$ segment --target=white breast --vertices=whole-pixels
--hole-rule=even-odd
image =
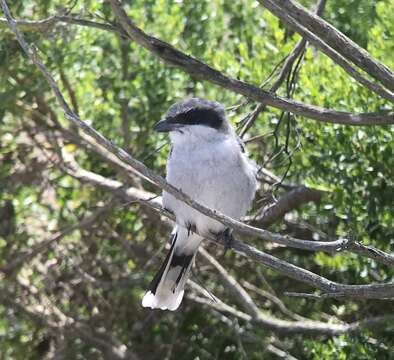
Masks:
[[[167,181],[187,194],[200,203],[237,219],[243,216],[249,208],[254,197],[256,189],[255,167],[242,152],[239,144],[233,134],[225,134],[204,126],[194,126],[191,132],[187,128],[183,134],[171,133],[173,147],[167,166]],[[184,226],[195,225],[200,233],[217,233],[225,230],[223,225],[210,219],[179,201],[164,191],[163,196],[163,206],[174,212],[179,225]]]

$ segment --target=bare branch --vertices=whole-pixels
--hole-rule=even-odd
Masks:
[[[390,283],[386,284],[368,285],[345,285],[336,283],[324,278],[309,271],[298,267],[276,258],[238,240],[234,240],[231,247],[240,254],[258,261],[264,265],[283,273],[292,278],[308,284],[312,286],[328,292],[342,291],[344,285],[345,289],[346,297],[365,298],[388,298],[394,297],[394,284]],[[109,180],[98,175],[84,170],[84,175],[83,180],[101,186],[111,191],[115,191],[126,198],[130,198],[154,209],[164,216],[174,220],[173,215],[162,208],[160,204],[160,199],[148,200],[152,197],[152,193],[137,189],[131,188],[127,189],[122,186],[120,182]],[[381,258],[380,256],[378,261],[384,262],[386,258],[389,262],[388,264],[394,264],[392,257],[384,252]],[[217,239],[210,237],[209,240],[221,244]],[[312,241],[304,241],[307,243],[320,243]],[[331,244],[337,242],[326,242],[326,244]],[[141,197],[139,202],[139,195]]]
[[[394,283],[363,285],[347,285],[336,283],[309,271],[286,262],[239,241],[234,241],[232,245],[233,249],[242,255],[253,259],[294,279],[308,284],[323,291],[335,293],[339,292],[344,294],[349,298],[371,298],[390,299],[394,298]]]
[[[272,293],[259,288],[252,284],[246,281],[243,281],[243,286],[247,289],[254,292],[261,297],[267,299],[278,307],[281,312],[293,320],[299,321],[300,320],[307,320],[307,319],[289,310],[282,301],[281,299],[280,299]]]
[[[271,87],[270,90],[271,93],[276,93],[290,71],[294,63],[304,50],[306,46],[307,42],[302,38],[297,44],[288,56],[285,61],[277,78]],[[239,134],[242,139],[246,133],[252,126],[257,119],[260,113],[264,111],[266,107],[266,104],[259,103],[250,115],[248,120],[242,128]]]
[[[122,30],[117,27],[110,24],[100,23],[80,18],[73,16],[60,15],[56,15],[46,19],[38,20],[19,20],[15,21],[17,26],[21,31],[28,32],[32,31],[37,32],[44,32],[54,27],[58,23],[64,23],[71,24],[98,29],[115,33],[119,35],[124,38],[127,38],[127,34]],[[0,27],[8,27],[8,23],[7,19],[0,18]]]
[[[32,21],[30,20],[20,20],[16,21],[18,28],[22,31],[38,31],[40,32],[45,31],[54,26],[57,21],[55,16],[45,19]],[[3,27],[8,27],[9,25],[7,19],[0,18],[0,26]]]
[[[258,102],[284,110],[302,116],[325,122],[346,124],[349,125],[379,125],[394,123],[394,112],[370,113],[354,114],[345,112],[330,110],[314,106],[307,105],[287,99],[279,97],[263,90],[258,87],[229,77],[225,75],[217,70],[194,58],[186,55],[165,42],[145,33],[132,22],[123,9],[118,0],[106,0],[110,2],[116,16],[122,26],[129,36],[133,40],[169,64],[180,68],[191,75],[202,80],[207,80],[218,85],[243,95]]]
[[[382,251],[371,246],[367,246],[360,243],[356,241],[350,241],[347,247],[349,251],[375,260],[388,266],[394,267],[394,256],[390,254],[388,254]]]
[[[219,299],[215,297],[215,301],[210,300],[207,296],[206,291],[197,284],[189,279],[187,283],[192,287],[192,289],[196,290],[201,293],[205,297],[199,297],[191,293],[187,293],[186,297],[197,303],[211,307],[221,312],[225,312],[230,314],[239,319],[244,320],[248,322],[252,321],[252,317],[249,315],[230,306],[226,304]]]
[[[212,257],[204,248],[200,247],[199,253],[203,256],[204,259],[214,266],[223,280],[225,285],[229,288],[233,295],[237,298],[244,308],[247,313],[254,317],[259,316],[260,311],[256,305],[253,300],[249,295],[235,279],[221,266],[217,260]]]
[[[59,71],[60,77],[62,81],[63,85],[67,91],[72,105],[73,110],[78,116],[79,114],[79,108],[75,92],[74,92],[70,83],[67,78],[65,73],[63,69],[60,67]]]
[[[73,177],[83,182],[89,183],[111,192],[116,196],[120,197],[129,204],[133,202],[136,202],[147,205],[155,210],[174,220],[174,216],[169,212],[162,208],[161,203],[161,197],[156,194],[140,189],[133,187],[127,187],[119,181],[106,178],[96,173],[91,172],[81,168],[75,162],[71,162],[70,156],[66,164],[69,165],[62,168],[63,170]]]
[[[324,334],[329,335],[336,335],[348,333],[355,333],[360,331],[366,327],[375,327],[394,319],[394,315],[381,316],[369,318],[348,324],[335,324],[308,320],[302,321],[289,321],[280,319],[265,315],[260,312],[258,316],[254,317],[238,310],[228,305],[217,298],[214,301],[191,294],[186,294],[187,298],[197,303],[213,308],[218,311],[227,313],[241,320],[265,327],[277,333],[286,334],[307,334],[312,336],[316,336]],[[195,290],[206,297],[206,292],[197,284],[189,280],[188,283]]]
[[[301,186],[290,191],[279,198],[278,201],[271,206],[267,209],[264,209],[261,215],[254,218],[251,222],[252,226],[257,226],[265,228],[269,226],[283,217],[287,213],[298,208],[304,204],[310,202],[314,202],[318,203],[321,199],[323,195],[323,192],[303,186]]]
[[[272,344],[268,344],[265,349],[266,349],[266,351],[270,352],[275,355],[281,359],[288,360],[297,360],[297,358],[296,358],[287,352],[278,348]]]

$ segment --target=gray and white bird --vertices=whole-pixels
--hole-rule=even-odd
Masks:
[[[226,118],[225,108],[217,102],[196,98],[191,98],[172,105],[163,119],[155,125],[154,129],[159,132],[168,132],[171,140],[171,150],[167,164],[167,181],[203,205],[236,219],[244,216],[250,207],[254,198],[257,185],[255,164],[248,158],[241,141]],[[224,225],[200,213],[164,191],[163,196],[163,206],[175,214],[176,224],[173,230],[171,246],[169,253],[142,300],[142,306],[146,307],[173,310],[178,309],[184,294],[184,287],[187,280],[199,246],[205,235],[219,235],[226,230]]]

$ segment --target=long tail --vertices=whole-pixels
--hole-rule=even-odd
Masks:
[[[167,309],[173,311],[178,308],[182,300],[184,292],[184,287],[189,276],[189,273],[202,238],[182,227],[175,227],[174,230],[171,248],[159,270],[152,281],[147,292],[144,296],[142,302],[142,307],[158,308],[163,310]]]

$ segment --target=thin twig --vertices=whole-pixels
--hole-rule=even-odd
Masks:
[[[344,35],[319,17],[308,12],[297,5],[297,8],[291,1],[263,0],[259,0],[260,3],[286,24],[294,29],[315,46],[321,50],[358,82],[377,94],[393,103],[394,99],[394,76],[390,70],[385,66],[379,63],[366,52]],[[352,66],[348,59],[355,62],[359,66],[368,73],[383,83],[389,90],[386,89],[379,84],[373,82],[366,77]],[[364,64],[361,58],[366,61]],[[327,41],[330,37],[331,41]],[[313,26],[310,25],[313,21]]]
[[[204,297],[200,297],[190,292],[186,297],[195,302],[209,307],[221,312],[227,313],[243,321],[254,324],[259,325],[272,330],[278,333],[287,334],[299,334],[301,333],[316,336],[320,334],[335,335],[350,333],[356,333],[367,327],[376,327],[384,323],[388,323],[394,320],[394,314],[387,315],[368,318],[348,324],[336,324],[314,321],[289,321],[267,316],[262,316],[254,317],[248,314],[238,310],[217,298],[215,302],[211,301]],[[193,289],[205,296],[205,291],[195,283],[189,280],[188,283]]]

